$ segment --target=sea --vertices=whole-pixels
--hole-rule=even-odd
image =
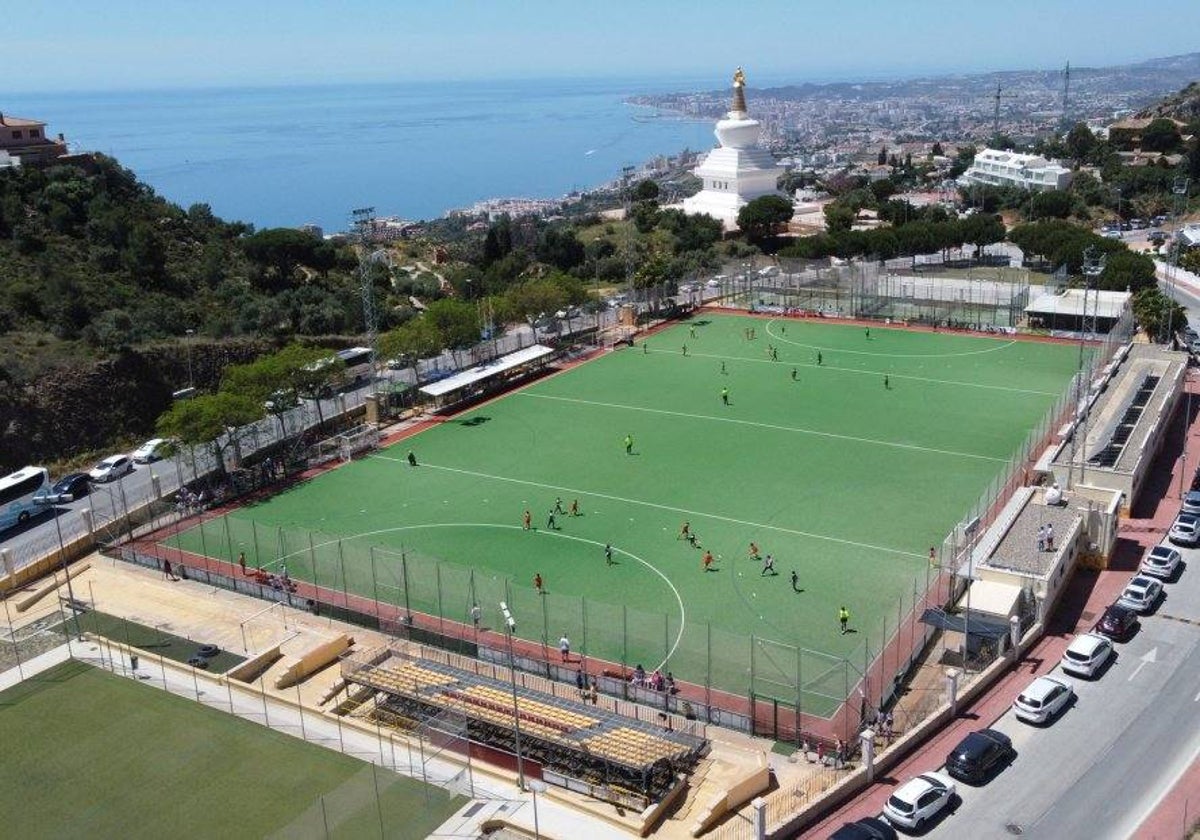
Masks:
[[[426,220],[491,197],[553,198],[618,178],[623,167],[686,149],[703,150],[713,147],[712,122],[684,119],[624,103],[632,95],[668,91],[714,89],[724,83],[719,79],[655,82],[617,79],[432,82],[418,79],[399,83],[279,87],[83,92],[0,96],[2,112],[47,121],[50,134],[64,133],[73,151],[99,151],[113,156],[161,195],[185,207],[203,201],[223,218],[253,223],[257,228],[315,223],[328,232],[348,229],[351,209],[373,206],[377,215]]]

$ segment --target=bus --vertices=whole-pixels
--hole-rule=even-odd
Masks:
[[[363,381],[369,380],[373,373],[371,365],[371,349],[364,347],[355,347],[337,351],[336,355],[345,365],[343,375],[346,382],[354,384],[358,384]]]
[[[33,515],[43,512],[43,508],[35,504],[34,499],[35,494],[44,489],[50,489],[49,471],[43,467],[28,466],[0,479],[0,533],[20,524],[24,524]]]
[[[339,361],[344,365],[338,373],[337,382],[331,383],[330,390],[338,390],[349,387],[355,387],[369,380],[373,374],[371,362],[371,349],[364,347],[355,347],[336,351],[334,355],[319,360],[305,367],[309,371],[319,371]]]

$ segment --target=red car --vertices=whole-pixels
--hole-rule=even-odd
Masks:
[[[1129,608],[1118,604],[1111,604],[1106,610],[1094,627],[1094,632],[1107,637],[1116,641],[1123,641],[1131,635],[1138,622],[1137,612]]]

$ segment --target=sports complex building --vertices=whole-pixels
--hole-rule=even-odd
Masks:
[[[790,305],[819,286],[809,277],[771,277],[676,319],[643,323],[636,336],[597,334],[591,348],[550,340],[424,386],[428,406],[380,434],[359,432],[313,449],[328,458],[286,485],[204,513],[165,517],[107,546],[112,555],[143,566],[184,568],[187,578],[385,634],[387,644],[359,647],[348,637],[306,653],[307,673],[337,663],[336,711],[404,736],[416,733],[438,749],[639,814],[648,833],[710,765],[715,727],[773,740],[780,752],[801,750],[853,760],[863,729],[887,714],[905,734],[936,718],[941,689],[920,683],[929,664],[983,674],[1037,635],[1075,567],[1104,561],[1113,548],[1118,517],[1136,501],[1183,386],[1184,356],[1134,342],[1127,309],[1106,336],[1050,337],[994,328],[1028,296],[964,300],[932,291],[914,304],[911,285],[889,280],[855,292],[854,311],[834,314]],[[695,820],[697,835],[757,794],[767,794],[766,820],[781,837],[818,789],[774,791],[765,764]],[[992,330],[949,329],[947,312],[964,305]],[[280,659],[278,649],[247,650],[249,680]],[[1041,549],[1035,537],[1049,525],[1057,539]]]

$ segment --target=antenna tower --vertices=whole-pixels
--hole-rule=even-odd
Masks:
[[[1070,64],[1068,59],[1063,75],[1062,114],[1062,123],[1065,130],[1069,131],[1071,126],[1070,122],[1069,109],[1070,77]]]

